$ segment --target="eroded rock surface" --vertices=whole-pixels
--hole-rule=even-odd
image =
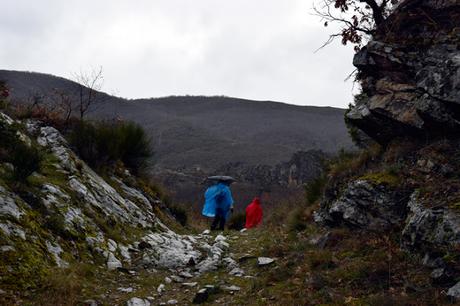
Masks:
[[[385,186],[371,183],[365,180],[357,180],[349,183],[348,185],[338,198],[330,203],[323,203],[321,210],[315,213],[314,217],[316,222],[333,225],[344,224],[354,227],[378,231],[388,230],[392,226],[400,223],[405,218],[406,202],[406,198],[403,194]]]
[[[363,100],[350,111],[347,116],[350,121],[374,139],[384,144],[396,137],[434,137],[450,135],[456,135],[460,130],[460,51],[458,47],[460,40],[460,20],[458,16],[460,9],[459,1],[438,1],[422,0],[420,1],[407,1],[397,9],[395,13],[388,18],[382,29],[355,57],[353,63],[359,69],[363,93]],[[421,15],[430,17],[430,24]],[[420,10],[424,10],[424,14],[420,14]]]
[[[44,257],[35,259],[45,266],[57,266],[65,268],[80,258],[89,258],[91,262],[103,262],[109,270],[146,269],[154,273],[155,269],[169,269],[175,274],[188,278],[192,278],[202,273],[220,268],[239,269],[238,264],[228,256],[229,245],[225,236],[219,236],[214,241],[210,235],[179,235],[163,224],[153,211],[159,200],[133,184],[136,180],[127,170],[122,177],[113,176],[110,180],[105,180],[94,171],[72,151],[64,137],[55,129],[35,121],[27,121],[23,132],[19,133],[18,137],[28,137],[32,145],[36,145],[46,158],[42,162],[48,171],[41,173],[34,173],[29,188],[34,197],[16,194],[0,179],[0,234],[5,243],[1,250],[19,258],[27,251]],[[148,305],[149,301],[133,298],[127,305]],[[0,120],[11,125],[15,121],[1,113]],[[78,246],[68,241],[78,241]]]

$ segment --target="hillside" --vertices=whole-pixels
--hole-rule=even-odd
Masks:
[[[109,119],[120,117],[140,123],[148,132],[152,138],[155,151],[156,168],[178,170],[199,168],[207,172],[211,172],[229,163],[242,162],[252,165],[257,164],[273,165],[288,161],[294,153],[300,150],[322,150],[326,152],[335,152],[341,148],[350,148],[352,145],[343,122],[344,110],[327,107],[298,106],[266,101],[255,101],[226,97],[209,97],[193,96],[130,100],[101,94],[101,103],[94,110],[91,116],[99,118]],[[36,94],[50,99],[50,93],[55,89],[77,95],[77,85],[71,81],[46,74],[0,70],[0,80],[5,80],[10,88],[12,101],[26,101]]]

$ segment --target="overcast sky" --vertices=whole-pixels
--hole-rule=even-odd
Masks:
[[[87,0],[1,0],[0,37],[0,69],[37,71],[67,77],[78,71],[102,66],[104,73],[103,91],[127,98],[156,97],[170,95],[223,95],[260,100],[271,100],[302,105],[324,105],[344,107],[352,100],[352,81],[343,82],[354,69],[351,64],[353,53],[352,48],[342,46],[339,41],[318,52],[313,53],[327,38],[332,29],[323,27],[318,17],[312,15],[312,0]]]

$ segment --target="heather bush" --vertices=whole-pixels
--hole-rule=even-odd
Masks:
[[[137,173],[147,165],[152,153],[150,142],[144,130],[138,125],[134,123],[121,121],[113,122],[89,122],[81,121],[76,123],[68,134],[68,138],[71,145],[80,157],[93,167],[99,168],[109,166],[119,161],[124,162],[122,163],[135,173]]]
[[[13,179],[20,181],[23,181],[34,172],[38,170],[40,166],[41,156],[39,152],[35,147],[31,146],[20,140],[17,134],[18,130],[13,127],[9,126],[2,122],[0,122],[0,162],[5,162],[10,163],[14,166]]]

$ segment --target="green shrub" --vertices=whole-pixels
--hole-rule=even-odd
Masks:
[[[147,165],[148,160],[153,154],[149,140],[144,130],[137,124],[130,122],[102,122],[94,123],[81,121],[74,126],[68,136],[69,141],[72,146],[80,157],[93,167],[99,168],[113,165],[116,161],[121,161],[130,169],[136,173]]]
[[[6,82],[2,80],[0,80],[0,109],[5,109],[8,107],[8,103],[7,100],[9,95],[9,91],[6,85]]]
[[[236,230],[240,230],[244,228],[245,227],[246,217],[245,213],[243,212],[239,212],[237,213],[233,213],[230,218],[228,222],[228,228],[231,229]]]
[[[10,163],[14,165],[13,179],[20,181],[23,181],[35,171],[39,170],[41,158],[39,151],[34,147],[28,145],[19,139],[17,135],[17,129],[0,122],[0,161]]]
[[[322,196],[323,190],[327,181],[326,177],[322,174],[321,176],[308,183],[305,187],[307,204],[310,205],[314,204],[318,199]]]
[[[28,177],[35,171],[39,170],[40,166],[41,157],[39,152],[36,148],[27,146],[23,143],[17,142],[13,149],[14,150],[12,155],[10,161],[14,166],[14,178],[20,181],[24,181]]]

